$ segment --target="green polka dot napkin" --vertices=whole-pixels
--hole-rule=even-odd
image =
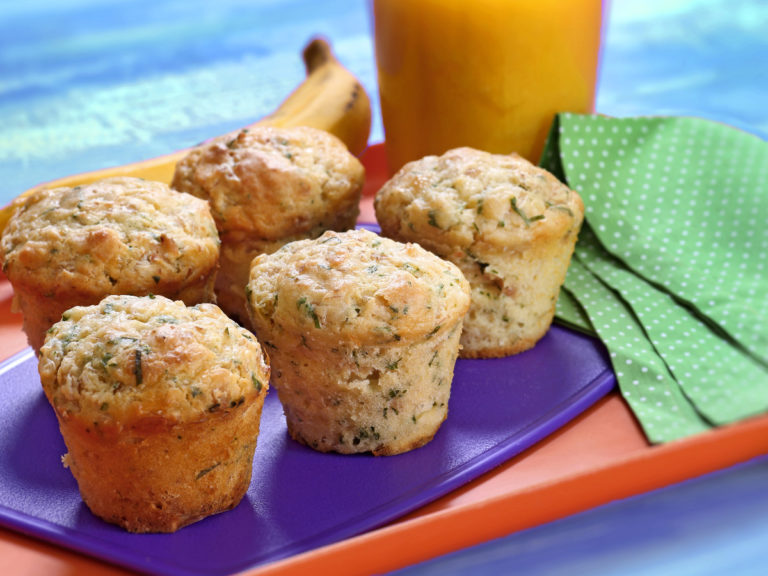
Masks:
[[[634,316],[632,310],[575,257],[568,272],[568,281],[564,293],[582,302],[586,314],[593,319],[596,333],[607,345],[623,397],[637,416],[648,438],[653,442],[662,442],[696,433],[707,429],[709,425],[698,413],[679,387],[668,367],[647,338],[642,327]]]
[[[768,411],[768,168],[768,144],[755,137],[720,124],[693,118],[612,118],[566,114],[557,116],[541,163],[581,194],[586,206],[586,223],[580,238],[557,311],[558,321],[598,335],[609,349],[621,391],[652,442],[664,442]]]

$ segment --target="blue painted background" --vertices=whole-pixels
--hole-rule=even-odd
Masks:
[[[243,125],[271,111],[303,76],[300,48],[314,33],[329,36],[341,60],[355,72],[376,101],[375,68],[367,3],[363,0],[249,0],[212,2],[201,0],[75,0],[67,2],[29,0],[0,3],[0,203],[31,186],[60,176],[152,157],[197,143],[207,137]],[[607,27],[597,104],[598,111],[618,116],[640,114],[692,114],[717,119],[764,135],[768,134],[768,114],[764,104],[768,90],[768,2],[752,0],[613,0]],[[376,105],[372,141],[382,140],[383,133]]]
[[[313,34],[327,35],[345,64],[359,75],[372,96],[376,91],[373,55],[366,7],[363,2],[252,1],[162,0],[79,1],[65,2],[35,0],[0,4],[0,202],[37,183],[65,175],[157,156],[197,143],[206,138],[244,125],[270,112],[305,75],[300,51]],[[376,138],[382,139],[378,120]]]

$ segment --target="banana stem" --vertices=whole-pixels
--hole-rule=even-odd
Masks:
[[[314,37],[305,47],[302,54],[307,75],[330,61],[335,61],[336,59],[332,51],[330,44],[323,38],[319,37]]]

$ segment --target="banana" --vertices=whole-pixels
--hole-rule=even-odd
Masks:
[[[327,41],[319,37],[311,40],[305,47],[302,54],[306,73],[305,78],[281,103],[274,112],[245,127],[264,126],[284,127],[307,126],[328,131],[342,140],[353,154],[358,155],[365,150],[370,133],[371,121],[371,106],[369,96],[355,76],[339,62]],[[167,183],[171,182],[177,162],[189,153],[189,148],[174,153],[126,165],[66,177],[36,186],[24,192],[0,211],[0,235],[13,214],[24,202],[25,198],[39,189],[86,184],[101,179],[116,176],[134,176]]]
[[[371,107],[368,95],[355,76],[340,63],[333,53],[329,44],[323,38],[315,38],[304,48],[303,55],[307,77],[280,105],[273,113],[260,120],[257,124],[279,127],[308,126],[325,130],[333,134],[342,140],[353,154],[358,155],[366,148],[370,132],[371,122]]]

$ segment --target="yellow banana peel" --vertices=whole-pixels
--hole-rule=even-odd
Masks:
[[[307,77],[281,104],[273,113],[260,120],[257,124],[280,127],[309,126],[326,130],[341,139],[353,154],[358,155],[364,151],[367,145],[371,126],[371,107],[368,95],[355,76],[338,61],[327,42],[320,38],[315,38],[304,48],[303,55]]]
[[[303,54],[306,74],[303,80],[272,113],[246,127],[259,126],[292,127],[297,126],[307,126],[328,131],[342,140],[353,154],[358,155],[364,151],[367,145],[371,126],[371,107],[368,95],[356,77],[338,61],[327,41],[321,38],[314,38],[304,47]],[[174,153],[131,164],[61,178],[32,188],[24,192],[0,211],[0,235],[14,213],[24,202],[26,197],[39,189],[87,184],[100,179],[116,176],[133,176],[167,183],[171,182],[177,162],[188,153],[189,148]]]

